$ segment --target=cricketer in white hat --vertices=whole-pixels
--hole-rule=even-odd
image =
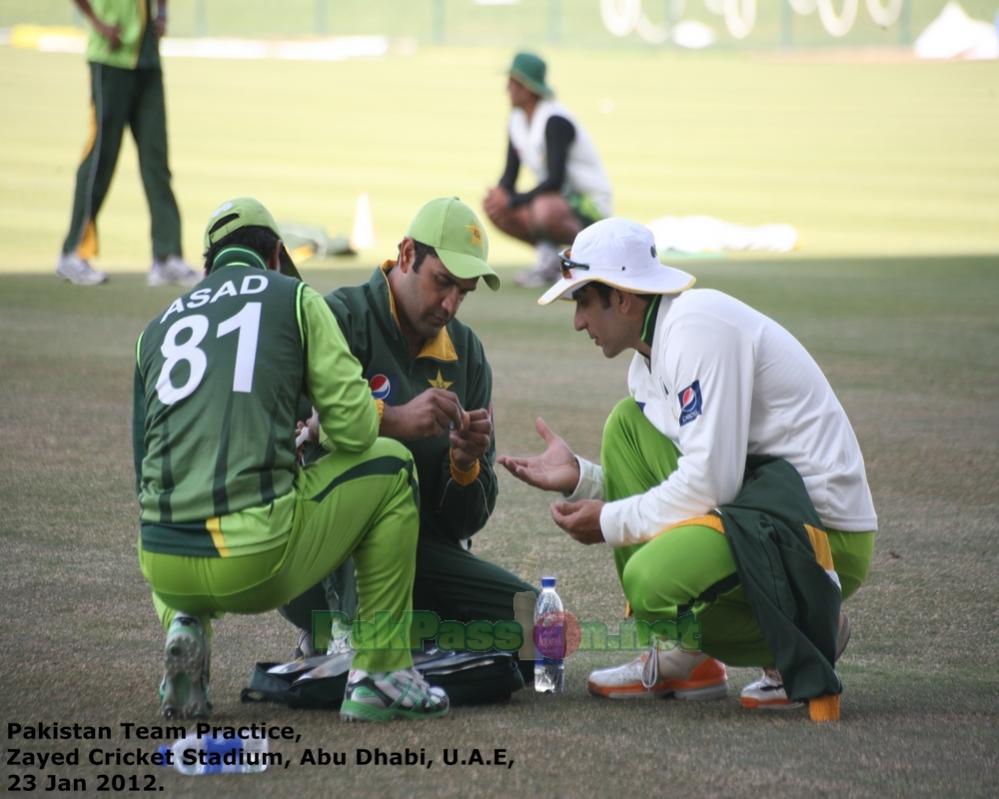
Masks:
[[[642,224],[622,218],[612,217],[594,223],[578,234],[571,247],[562,252],[562,278],[537,301],[541,305],[546,305],[557,299],[571,300],[576,289],[590,282],[599,282],[624,291],[640,294],[677,294],[693,286],[696,279],[687,272],[662,264],[659,260],[652,231]]]
[[[615,405],[604,424],[599,464],[581,458],[540,418],[535,421],[545,451],[529,457],[500,456],[499,462],[524,483],[563,494],[549,507],[553,521],[578,543],[611,545],[621,585],[636,620],[651,625],[650,650],[629,662],[590,673],[588,691],[602,698],[669,696],[690,700],[722,699],[728,691],[725,664],[764,666],[764,676],[744,688],[739,699],[745,708],[784,707],[808,698],[815,720],[835,718],[842,686],[833,667],[849,636],[839,605],[860,587],[871,563],[877,520],[860,447],[846,414],[818,364],[787,329],[739,300],[714,289],[692,289],[693,276],[659,262],[651,231],[636,222],[611,217],[585,228],[562,255],[562,278],[538,300],[543,305],[561,297],[575,301],[574,328],[589,335],[609,359],[632,349],[627,396]],[[772,553],[748,564],[743,556],[737,569],[733,553],[737,534],[720,523],[726,508],[750,507],[822,531],[811,546],[816,560],[793,561]],[[793,580],[810,611],[809,630],[781,611],[770,595]],[[713,592],[739,572],[739,594]],[[745,486],[756,499],[739,504]],[[757,540],[773,543],[765,533]]]

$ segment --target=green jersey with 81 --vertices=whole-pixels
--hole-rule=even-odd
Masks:
[[[153,551],[214,557],[259,551],[282,544],[289,528],[296,470],[294,437],[299,399],[305,393],[325,416],[323,426],[345,450],[360,450],[371,444],[377,429],[377,414],[358,365],[320,295],[299,281],[267,269],[257,254],[242,247],[229,247],[217,256],[211,273],[192,291],[176,300],[146,327],[137,344],[134,438],[143,548]]]

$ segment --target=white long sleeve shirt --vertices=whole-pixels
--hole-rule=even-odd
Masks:
[[[605,504],[600,519],[604,539],[614,547],[647,541],[668,526],[706,513],[734,499],[741,487],[747,454],[782,456],[796,468],[826,529],[861,532],[876,530],[877,520],[858,441],[843,409],[822,371],[801,344],[776,322],[734,298],[714,290],[696,289],[662,299],[655,324],[650,359],[636,353],[628,374],[629,391],[655,428],[675,443],[680,453],[677,469],[660,484],[642,494]],[[580,459],[581,479],[570,499],[602,496],[602,472],[598,465]]]
[[[516,108],[511,111],[508,129],[510,140],[522,163],[535,175],[539,182],[548,179],[547,152],[545,133],[548,120],[553,116],[563,117],[571,123],[575,130],[575,137],[569,149],[566,165],[566,190],[589,196],[599,211],[606,216],[611,215],[612,201],[612,191],[609,179],[596,148],[587,132],[569,110],[555,100],[544,98],[537,103],[530,120],[522,109]]]

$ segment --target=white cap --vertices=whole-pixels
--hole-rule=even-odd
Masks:
[[[542,295],[537,304],[546,305],[557,299],[572,299],[572,291],[593,280],[627,292],[639,294],[677,294],[693,286],[696,278],[688,273],[661,263],[658,258],[652,231],[642,224],[622,218],[607,218],[590,225],[577,235],[571,248],[561,252],[563,278]]]

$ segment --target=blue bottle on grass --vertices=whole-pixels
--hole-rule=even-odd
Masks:
[[[161,746],[159,752],[172,751],[173,766],[178,772],[187,775],[259,773],[267,769],[265,754],[269,751],[268,738],[252,739],[226,739],[206,736],[189,735],[174,742],[172,746]]]

